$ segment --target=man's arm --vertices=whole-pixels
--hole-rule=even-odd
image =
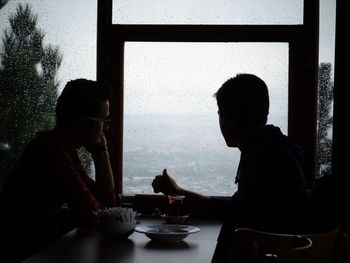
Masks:
[[[99,142],[94,145],[84,147],[91,153],[94,163],[95,167],[96,189],[103,197],[107,197],[114,196],[115,185],[114,184],[114,179],[112,169],[110,163],[109,155],[107,147],[107,142],[104,133],[100,138]],[[114,205],[115,200],[114,198],[111,200],[103,200],[106,202],[105,205],[110,206]]]
[[[97,186],[101,192],[110,192],[114,191],[114,180],[112,170],[110,163],[109,156],[108,152],[106,147],[106,150],[100,152],[92,155],[95,167],[96,178],[96,182]]]
[[[176,194],[185,196],[184,203],[185,210],[195,214],[203,214],[207,212],[210,206],[210,197],[205,196],[182,188],[178,186],[174,179],[167,174],[167,170],[165,168],[162,175],[156,176],[152,183],[153,188],[155,193],[161,192],[166,195],[172,195]]]

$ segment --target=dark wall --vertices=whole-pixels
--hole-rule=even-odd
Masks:
[[[346,47],[345,31],[347,28],[348,23],[349,5],[345,5],[346,0],[337,0],[336,36],[335,69],[334,102],[333,136],[333,173],[338,181],[336,190],[338,200],[339,208],[342,213],[345,232],[346,230],[349,236],[349,213],[350,209],[349,200],[350,183],[349,185],[350,169],[350,116],[349,103],[350,105],[349,86],[349,80],[345,80],[349,69],[349,62],[345,60],[349,57],[349,46]],[[346,262],[350,262],[349,251],[350,247],[348,245]]]

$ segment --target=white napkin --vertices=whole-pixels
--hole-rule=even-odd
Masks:
[[[124,223],[131,222],[135,222],[136,215],[136,211],[132,211],[134,210],[130,208],[116,207],[112,207],[114,208],[108,208],[101,210],[100,210],[96,213],[95,213],[98,219],[98,222],[103,224],[104,223],[108,223],[119,222]]]

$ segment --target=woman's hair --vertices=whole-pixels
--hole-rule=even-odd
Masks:
[[[255,75],[249,74],[237,74],[235,77],[228,80],[223,84],[214,96],[216,97],[218,106],[220,112],[230,112],[234,118],[237,124],[243,127],[251,127],[257,125],[262,125],[266,124],[269,111],[269,98],[268,89],[264,81]]]
[[[110,92],[110,90],[99,83],[95,81],[84,79],[75,79],[77,80],[72,80],[67,83],[57,101],[56,110],[56,126],[61,126],[83,117],[95,116],[99,111],[101,102],[108,100]]]

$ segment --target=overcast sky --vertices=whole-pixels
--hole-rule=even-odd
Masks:
[[[271,107],[277,106],[272,111],[279,113],[278,105],[285,105],[288,62],[287,57],[288,50],[285,44],[255,45],[231,45],[219,44],[205,45],[157,44],[140,45],[136,43],[127,45],[126,64],[126,88],[129,84],[130,89],[126,94],[126,99],[130,96],[143,96],[142,92],[148,92],[146,96],[159,96],[154,98],[161,106],[166,102],[168,92],[176,92],[176,96],[183,97],[190,88],[193,92],[193,99],[200,93],[207,98],[191,102],[184,99],[182,111],[193,111],[193,105],[198,106],[194,112],[211,111],[212,95],[223,81],[238,72],[254,72],[264,79],[272,90],[270,94],[273,99],[280,99]],[[113,21],[117,23],[190,23],[194,24],[207,23],[280,23],[285,24],[302,22],[302,0],[246,0],[242,1],[234,0],[136,0],[114,0],[114,14]],[[34,13],[38,13],[38,25],[45,31],[45,42],[59,46],[63,54],[63,60],[58,77],[61,89],[68,80],[81,77],[91,79],[96,79],[96,0],[11,0],[0,12],[0,34],[8,25],[8,16],[14,12],[18,3],[31,3]],[[320,61],[334,62],[334,26],[335,0],[321,0]],[[152,103],[139,99],[137,105],[130,102],[126,103],[127,112],[134,113],[140,111],[140,104],[144,103],[141,108],[147,112],[159,111],[165,107],[154,108],[154,99]],[[164,111],[173,112],[172,107]],[[281,114],[285,114],[286,107],[284,107]],[[146,85],[148,91],[142,91]]]

